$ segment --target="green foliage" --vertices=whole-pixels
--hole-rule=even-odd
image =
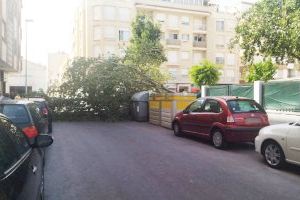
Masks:
[[[105,59],[97,58],[83,58],[75,59],[64,75],[64,81],[59,87],[53,88],[49,93],[53,98],[54,103],[52,108],[58,117],[60,119],[71,117],[71,119],[80,119],[84,118],[89,119],[93,118],[103,120],[110,120],[110,121],[126,119],[129,115],[129,110],[130,100],[133,94],[137,92],[150,90],[155,91],[160,90],[160,82],[146,75],[135,66],[131,65],[123,64],[121,59],[114,57]]]
[[[132,24],[132,34],[131,38],[130,43],[126,51],[126,55],[124,59],[125,64],[133,65],[137,66],[140,71],[144,73],[148,76],[152,77],[157,80],[161,80],[160,81],[162,85],[167,79],[166,75],[162,74],[160,68],[161,64],[167,60],[165,56],[163,47],[160,42],[161,33],[159,25],[155,24],[149,16],[141,14],[138,14]]]
[[[190,69],[189,73],[190,77],[194,83],[200,87],[203,85],[215,85],[219,80],[219,78],[221,74],[219,71],[220,67],[217,65],[209,61],[205,60],[199,65],[194,66]]]
[[[273,79],[274,75],[276,74],[277,66],[272,63],[271,59],[266,60],[268,61],[264,61],[254,64],[252,64],[249,68],[249,73],[246,78],[247,83],[248,82],[252,82],[256,81],[261,80],[266,82]]]
[[[271,57],[275,58],[278,63],[294,62],[296,59],[300,59],[300,5],[300,0],[260,0],[248,11],[242,15],[236,28],[236,36],[232,42],[231,47],[232,49],[236,43],[244,50],[243,55],[243,59],[244,63],[253,63],[254,58],[257,54],[263,56],[264,58]]]

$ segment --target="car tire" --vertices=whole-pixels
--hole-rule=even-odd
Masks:
[[[213,131],[211,136],[212,142],[214,147],[218,149],[225,149],[227,146],[227,142],[225,140],[223,133],[218,129],[217,129]]]
[[[262,152],[266,163],[272,168],[279,169],[283,167],[285,163],[285,156],[283,151],[280,145],[277,143],[273,141],[269,141],[265,144],[264,144]]]
[[[181,128],[178,122],[174,122],[173,124],[173,128],[174,134],[175,136],[180,137],[183,135],[182,132]]]

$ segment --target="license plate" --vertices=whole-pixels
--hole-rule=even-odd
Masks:
[[[245,123],[248,124],[257,124],[261,123],[261,122],[260,118],[246,118]]]

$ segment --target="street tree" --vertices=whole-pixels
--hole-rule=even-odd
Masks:
[[[276,65],[272,63],[271,59],[267,59],[269,60],[262,61],[251,65],[250,64],[248,76],[247,74],[246,79],[247,82],[252,82],[260,80],[267,82],[268,81],[274,79],[274,75],[275,75],[277,70],[277,66]]]
[[[207,60],[204,61],[198,65],[192,66],[189,72],[190,77],[193,83],[200,87],[203,85],[215,85],[219,80],[221,73],[219,72],[220,66],[217,65]]]
[[[238,44],[243,50],[243,60],[245,64],[253,64],[255,56],[261,56],[264,58],[270,57],[275,58],[278,63],[282,63],[293,62],[300,59],[300,5],[300,0],[260,0],[240,17],[238,24],[235,29],[236,35],[231,44],[231,48]]]
[[[163,89],[163,85],[167,79],[167,77],[160,69],[161,64],[167,60],[164,51],[164,49],[160,41],[161,35],[161,31],[159,25],[153,22],[152,18],[144,14],[139,13],[136,17],[132,23],[131,28],[131,39],[125,55],[124,62],[126,64],[135,66],[138,71],[146,76],[152,77],[153,80],[155,80],[161,84]]]
[[[64,75],[63,83],[58,87],[52,89],[51,93],[55,102],[51,104],[55,106],[53,109],[67,118],[77,118],[82,119],[85,117],[92,118],[96,118],[104,120],[116,120],[128,118],[131,97],[134,93],[142,91],[158,91],[161,87],[161,82],[154,78],[138,71],[136,65],[124,64],[122,59],[117,57],[103,58],[79,58],[74,60],[67,69]]]

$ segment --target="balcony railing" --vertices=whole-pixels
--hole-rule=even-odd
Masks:
[[[197,25],[194,25],[194,31],[206,31],[207,28],[205,24],[201,24]]]
[[[194,41],[193,44],[194,47],[202,48],[206,48],[206,42],[200,41],[202,42]]]
[[[181,45],[181,41],[177,39],[178,40],[174,39],[167,39],[166,42],[167,45]]]

